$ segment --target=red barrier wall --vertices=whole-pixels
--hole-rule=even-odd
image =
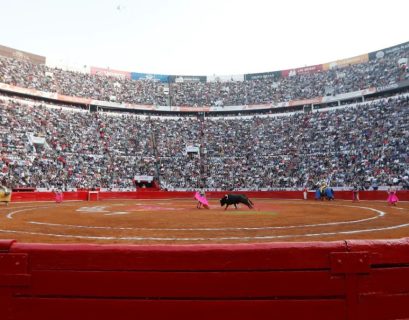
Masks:
[[[12,195],[11,201],[13,202],[32,201],[55,201],[55,193],[51,192],[13,192]],[[64,200],[79,200],[84,201],[88,199],[88,192],[84,191],[79,191],[81,192],[65,192],[63,193],[64,197]]]
[[[369,319],[374,320],[409,319],[409,238],[400,240],[378,241],[340,241],[332,242],[214,245],[121,246],[117,245],[74,245],[22,244],[7,240],[0,241],[0,307],[2,319],[31,320],[114,319],[169,319],[190,320],[229,319],[236,320],[253,319],[308,320]]]
[[[158,199],[181,198],[193,198],[194,192],[151,191],[145,190],[144,191],[122,192],[99,192],[99,200],[124,199]],[[303,191],[244,191],[242,192],[232,192],[235,193],[244,193],[250,198],[290,199],[303,199]],[[55,201],[55,194],[52,192],[13,192],[12,197],[12,201],[18,202],[23,201]],[[360,200],[382,200],[386,201],[387,197],[387,193],[384,191],[360,191]],[[64,192],[64,200],[80,200],[84,201],[88,199],[88,191],[81,191],[79,192]],[[337,191],[335,194],[335,199],[352,200],[352,191]],[[216,192],[207,192],[206,195],[208,199],[219,199],[228,192],[222,191]],[[409,201],[409,191],[398,191],[397,194],[401,201]],[[313,192],[308,192],[308,199],[314,199],[315,193]]]

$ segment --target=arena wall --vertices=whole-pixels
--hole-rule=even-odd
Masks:
[[[159,191],[150,191],[146,189],[140,189],[140,191],[120,192],[99,192],[99,200],[128,199],[159,199],[180,198],[193,199],[194,192]],[[244,193],[251,198],[287,199],[303,199],[303,191],[243,191],[234,193]],[[12,202],[33,201],[55,201],[55,194],[52,192],[12,192]],[[360,191],[360,200],[386,201],[388,194],[384,191]],[[64,200],[79,201],[83,201],[88,200],[88,191],[80,191],[78,192],[64,192]],[[352,191],[335,191],[335,198],[339,200],[352,200]],[[219,199],[228,192],[224,191],[218,191],[216,192],[206,192],[207,199]],[[397,191],[398,198],[402,201],[409,201],[409,191]],[[312,192],[308,192],[308,199],[314,199],[316,193]]]
[[[354,241],[221,245],[161,245],[147,246],[125,245],[62,245],[17,243],[12,240],[0,240],[0,304],[2,319],[31,320],[100,319],[187,319],[229,319],[240,320],[244,319],[317,320],[359,319],[384,320],[409,318],[409,238],[399,240],[381,241]]]

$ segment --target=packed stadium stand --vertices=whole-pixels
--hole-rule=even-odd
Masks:
[[[360,56],[358,60],[347,60],[336,63],[320,65],[259,75],[248,75],[249,80],[244,81],[212,82],[193,81],[173,82],[164,83],[153,79],[134,80],[124,74],[106,73],[89,74],[62,70],[57,68],[51,68],[44,65],[10,58],[0,57],[0,82],[11,85],[70,96],[82,97],[105,101],[109,101],[113,98],[118,102],[163,106],[171,104],[177,106],[213,106],[218,104],[228,106],[267,104],[314,98],[329,95],[334,95],[362,90],[374,87],[388,86],[408,79],[409,75],[407,71],[407,58],[409,54],[409,46],[402,45],[399,49],[384,54]]]
[[[88,74],[57,69],[25,59],[0,56],[0,88],[3,95],[0,99],[1,171],[2,180],[11,186],[71,190],[79,188],[98,188],[131,190],[135,188],[135,176],[153,176],[164,190],[193,190],[201,187],[210,190],[266,190],[312,188],[324,181],[337,188],[352,188],[355,184],[368,190],[392,184],[400,188],[408,188],[409,162],[408,154],[409,122],[409,99],[405,93],[409,84],[407,61],[409,47],[408,43],[373,53],[322,65],[262,74],[245,74],[242,81],[204,81],[199,77],[193,81],[171,81],[171,75],[166,82],[155,79],[132,79],[131,74],[94,72]],[[144,114],[111,111],[138,110],[139,104]],[[166,107],[164,115],[148,113]],[[197,112],[181,113],[186,105]],[[246,113],[248,105],[253,113]]]
[[[65,190],[96,187],[134,189],[134,176],[145,175],[157,177],[164,188],[169,190],[205,188],[211,190],[265,190],[302,188],[306,185],[311,188],[323,181],[328,181],[333,187],[351,187],[357,184],[368,189],[378,185],[394,184],[406,188],[408,180],[409,97],[402,96],[308,113],[301,112],[281,115],[259,115],[243,117],[213,117],[204,119],[196,117],[148,117],[125,114],[95,112],[65,107],[47,106],[43,103],[6,98],[0,99],[1,139],[2,143],[0,164],[3,177],[9,177],[13,186],[34,186],[48,189],[61,188]],[[199,144],[203,152],[188,153],[186,147]]]

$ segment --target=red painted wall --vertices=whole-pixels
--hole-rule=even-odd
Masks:
[[[52,192],[13,192],[12,195],[11,201],[13,202],[30,201],[55,201],[55,194]],[[79,191],[81,192],[65,192],[63,193],[64,197],[64,200],[80,200],[84,201],[87,200],[88,196],[88,192],[84,191]]]
[[[26,320],[119,319],[160,319],[199,320],[218,319],[229,320],[260,319],[363,320],[409,319],[409,238],[399,240],[377,241],[349,241],[294,243],[220,245],[158,245],[152,246],[23,244],[7,240],[0,240],[0,307],[2,319]]]
[[[194,192],[151,191],[145,189],[144,191],[124,192],[99,192],[99,200],[120,199],[158,199],[181,198],[193,198]],[[242,192],[232,192],[235,193],[244,193],[251,198],[289,199],[303,199],[303,191],[267,191],[263,192],[259,191],[244,191]],[[13,192],[12,197],[12,202],[29,201],[55,201],[55,196],[53,192]],[[360,200],[382,200],[386,201],[387,197],[387,193],[384,191],[360,191]],[[64,200],[80,200],[84,201],[88,199],[88,191],[81,191],[79,192],[64,192]],[[352,200],[352,191],[335,191],[335,199]],[[208,199],[219,199],[228,192],[207,192],[206,195]],[[409,201],[409,191],[398,191],[397,195],[401,201]],[[308,199],[314,199],[315,193],[313,192],[308,192]]]

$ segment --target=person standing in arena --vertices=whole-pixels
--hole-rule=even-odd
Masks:
[[[62,203],[63,199],[63,195],[62,191],[61,191],[57,189],[55,192],[55,199],[56,203]]]
[[[359,194],[359,189],[358,185],[354,185],[352,192],[353,193],[353,197],[352,201],[354,202],[358,202],[360,201]]]
[[[319,187],[317,187],[315,193],[315,200],[320,200],[321,198],[321,192]]]
[[[11,200],[11,189],[8,188],[6,183],[4,182],[0,183],[0,202],[5,202],[6,206],[8,206],[8,205]]]
[[[308,189],[306,185],[303,190],[303,199],[306,200],[308,199]]]
[[[334,200],[334,191],[332,187],[328,187],[325,189],[325,193],[327,200],[332,201],[330,200]]]
[[[396,188],[395,188],[392,186],[391,185],[388,189],[388,196],[387,201],[389,206],[390,205],[396,206],[396,204],[399,200],[396,194]]]
[[[205,191],[203,189],[198,192],[196,192],[194,196],[197,201],[197,209],[201,209],[202,206],[207,209],[209,209],[209,204],[207,199],[206,198]]]

